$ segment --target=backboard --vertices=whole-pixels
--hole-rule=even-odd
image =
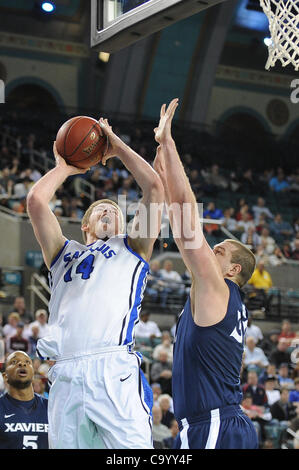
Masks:
[[[212,6],[223,2],[225,0],[91,0],[91,46],[99,51],[112,53],[130,45],[182,19],[195,14],[203,10]]]

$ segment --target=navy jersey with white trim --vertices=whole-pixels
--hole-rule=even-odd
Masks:
[[[213,326],[205,327],[197,326],[193,320],[189,298],[180,317],[177,327],[174,349],[173,374],[172,384],[175,416],[180,419],[200,416],[203,412],[228,405],[237,405],[241,402],[242,396],[240,385],[240,373],[244,348],[244,337],[248,321],[248,313],[242,299],[243,294],[237,285],[232,281],[225,279],[230,291],[228,306],[226,314],[223,320]]]
[[[47,412],[48,404],[48,400],[38,394],[34,394],[34,398],[30,401],[26,402],[14,399],[6,393],[0,397],[0,449],[48,449],[48,416]]]

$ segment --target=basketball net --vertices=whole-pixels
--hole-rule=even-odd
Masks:
[[[299,69],[299,32],[298,28],[299,24],[299,1],[295,0],[260,0],[261,7],[262,7],[269,20],[269,26],[271,37],[271,41],[268,46],[269,57],[265,68],[268,70],[275,65],[276,61],[279,59],[283,67],[292,64],[297,72]]]

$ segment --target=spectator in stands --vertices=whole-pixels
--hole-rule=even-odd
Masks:
[[[279,384],[281,388],[286,388],[289,390],[290,390],[294,389],[295,385],[293,379],[289,377],[289,368],[288,363],[281,363],[278,370],[278,378]]]
[[[254,220],[256,224],[258,223],[260,219],[260,215],[264,215],[265,217],[269,219],[273,219],[275,217],[274,216],[270,210],[265,205],[265,199],[261,197],[258,197],[257,200],[257,204],[252,207],[252,209],[254,216]]]
[[[170,411],[171,403],[171,397],[167,394],[161,394],[158,400],[159,404],[159,405],[162,411],[162,418],[161,423],[165,425],[169,428],[171,423],[175,417],[174,418],[174,414]]]
[[[259,235],[260,235],[264,227],[268,228],[268,224],[264,215],[260,215],[257,223],[255,223],[256,227],[256,230]]]
[[[14,186],[13,190],[12,199],[22,202],[27,196],[30,190],[34,183],[29,177],[25,176],[24,178],[19,180]]]
[[[289,428],[296,433],[297,433],[298,445],[297,449],[299,449],[299,432],[298,434],[299,426],[299,406],[297,406],[296,409],[296,416],[292,419],[291,419],[290,423]]]
[[[203,213],[204,218],[219,220],[223,218],[223,213],[221,209],[217,208],[216,207],[214,202],[209,202],[207,206],[207,208]]]
[[[293,225],[294,231],[296,234],[299,233],[299,218],[298,216],[294,218]]]
[[[26,325],[33,321],[32,314],[27,310],[26,305],[25,298],[22,296],[17,296],[14,300],[12,313],[13,312],[17,312],[20,316],[21,321]]]
[[[152,301],[157,301],[159,294],[160,291],[164,289],[165,284],[161,279],[162,277],[160,273],[160,261],[155,259],[150,262],[150,269],[148,277],[148,280],[146,288],[146,294],[150,296]]]
[[[287,260],[283,254],[283,253],[280,247],[278,246],[276,246],[273,253],[272,254],[268,256],[268,261],[269,265],[274,266],[278,266],[286,262]]]
[[[279,369],[280,364],[284,363],[288,363],[289,364],[291,359],[290,357],[290,353],[287,351],[289,346],[289,341],[285,338],[280,338],[280,339],[276,348],[271,354],[269,360],[269,362],[274,363],[277,369],[278,367]]]
[[[153,438],[154,444],[154,448],[164,448],[163,440],[172,436],[172,434],[169,428],[163,424],[161,423],[162,419],[162,411],[160,407],[161,406],[153,406],[152,413],[153,420],[152,431]]]
[[[175,442],[179,433],[179,429],[177,421],[174,419],[173,419],[170,424],[171,437],[163,439],[163,443],[166,449],[173,449],[174,447]]]
[[[289,397],[290,401],[297,405],[297,409],[299,409],[299,378],[296,378],[294,381],[294,389],[290,391],[290,393]]]
[[[39,338],[43,338],[49,334],[50,330],[48,323],[47,324],[48,318],[48,314],[46,310],[44,309],[38,309],[35,314],[35,318],[36,320],[29,325],[29,331],[31,332],[33,327],[38,327],[39,333]]]
[[[275,386],[278,387],[278,381],[275,364],[269,363],[267,367],[263,370],[259,376],[258,382],[262,385],[264,385],[268,376],[275,377],[276,383],[275,381]]]
[[[202,172],[201,173],[205,180],[211,188],[211,190],[220,190],[227,189],[228,187],[228,183],[226,179],[223,175],[220,174],[219,166],[217,164],[213,164],[208,170],[202,170]]]
[[[136,325],[135,329],[135,333],[136,339],[148,338],[149,339],[159,338],[163,335],[162,334],[156,322],[152,321],[149,320],[150,316],[149,312],[145,310],[143,310],[140,315],[140,322]]]
[[[262,244],[265,250],[265,254],[269,255],[273,253],[275,249],[276,243],[273,237],[270,236],[270,232],[268,228],[267,227],[263,227],[265,228],[262,228],[260,238],[260,244]]]
[[[274,238],[278,243],[282,243],[286,240],[288,240],[293,236],[294,232],[292,227],[290,223],[283,220],[282,215],[280,214],[276,214],[274,219],[270,224],[269,226]]]
[[[276,377],[274,376],[268,375],[265,382],[265,390],[267,398],[267,402],[269,406],[280,400],[280,392],[276,387],[275,389]]]
[[[239,179],[239,181],[241,185],[239,189],[240,192],[244,193],[255,194],[259,192],[259,190],[260,186],[257,180],[254,176],[251,168],[247,168],[243,173]]]
[[[135,183],[133,178],[130,174],[128,177],[123,180],[123,183],[121,188],[118,192],[119,197],[120,196],[122,195],[127,197],[129,203],[138,201],[139,195],[139,193],[135,187]]]
[[[224,226],[228,231],[232,232],[236,231],[237,225],[237,220],[232,217],[234,212],[234,208],[228,208],[224,210],[223,214],[223,218],[221,220],[223,228]]]
[[[299,261],[299,240],[297,237],[294,242],[294,248],[291,253],[291,259],[297,261]]]
[[[250,214],[247,210],[246,212],[243,213],[240,220],[238,221],[237,226],[237,230],[240,231],[245,232],[247,235],[249,228],[251,228],[255,230],[255,226]]]
[[[47,391],[46,392],[46,387],[44,382],[42,378],[38,377],[34,377],[33,381],[32,383],[34,392],[48,399],[49,395]]]
[[[248,284],[252,285],[257,289],[261,289],[267,292],[270,287],[272,287],[273,284],[271,276],[269,272],[265,270],[265,264],[263,260],[261,260],[258,264],[251,278],[248,282]]]
[[[37,344],[39,337],[39,330],[38,326],[31,326],[30,333],[31,331],[31,333],[28,338],[29,347],[28,352],[28,354],[32,360],[36,355]]]
[[[2,327],[3,323],[3,316],[1,312],[0,314],[0,339],[4,337],[3,326]]]
[[[253,216],[250,214],[249,210],[249,206],[245,199],[244,198],[240,198],[238,201],[235,218],[236,218],[237,221],[240,221],[242,218],[243,214],[248,213],[249,213],[249,219],[252,220],[253,220]]]
[[[153,382],[157,382],[161,385],[162,393],[171,395],[172,391],[172,365],[168,361],[168,356],[166,352],[162,351],[161,350],[158,361],[154,360],[152,364],[151,371],[151,379]]]
[[[251,370],[248,372],[247,383],[243,385],[242,389],[243,393],[243,395],[248,395],[249,393],[252,398],[252,401],[253,405],[262,406],[266,405],[267,403],[267,396],[264,387],[258,383],[258,376],[256,372],[257,371]]]
[[[289,346],[294,338],[296,338],[296,333],[292,330],[292,326],[290,321],[288,319],[284,319],[281,326],[281,331],[279,335],[278,339],[283,338],[285,338],[289,340]]]
[[[297,361],[291,372],[291,376],[294,381],[297,378],[299,378],[299,361]]]
[[[252,337],[253,337],[255,341],[255,345],[256,345],[263,340],[263,334],[260,328],[256,325],[252,323],[252,316],[249,312],[248,318],[248,322],[246,331],[245,336],[245,338]]]
[[[8,347],[8,343],[9,339],[17,333],[17,326],[20,321],[20,316],[17,312],[13,312],[9,314],[8,318],[8,322],[3,328],[3,332],[5,337],[6,343],[6,350]]]
[[[258,418],[262,416],[262,412],[261,408],[256,406],[257,405],[253,405],[252,398],[251,394],[244,394],[240,405],[242,410],[252,421],[257,433],[259,442],[260,444],[262,439],[261,434],[261,427],[259,421],[258,423]]]
[[[281,388],[281,394],[280,399],[273,404],[270,408],[271,413],[273,419],[276,419],[281,422],[287,426],[289,425],[291,420],[296,417],[296,408],[289,400],[289,390],[286,388]]]
[[[190,183],[195,194],[196,199],[202,197],[204,193],[204,186],[205,188],[204,180],[201,175],[197,169],[192,169],[190,172],[189,179]]]
[[[282,252],[285,258],[287,259],[291,259],[292,255],[292,250],[289,242],[285,241],[282,246]]]
[[[262,369],[266,367],[269,363],[269,362],[262,349],[256,346],[255,339],[252,337],[247,337],[246,340],[246,345],[244,351],[244,362],[245,368],[246,366],[249,371],[249,366],[254,366],[254,367],[258,373],[261,373]]]
[[[252,248],[251,249],[255,251],[258,246],[260,243],[260,237],[256,232],[256,228],[252,226],[249,226],[247,232],[243,232],[241,236],[241,241],[243,244],[248,245]]]
[[[269,358],[274,350],[276,350],[278,343],[278,339],[280,332],[278,329],[274,329],[270,330],[269,335],[264,338],[260,346],[263,350],[267,357]]]
[[[152,391],[153,395],[153,403],[155,406],[159,406],[159,402],[158,400],[160,396],[162,393],[161,385],[158,383],[152,383],[151,386]]]
[[[24,329],[24,323],[20,322],[17,325],[17,330],[16,334],[9,339],[8,346],[8,352],[11,353],[17,351],[22,351],[26,353],[28,353],[29,348],[29,344],[27,339],[25,339],[23,335]]]
[[[167,360],[171,365],[173,361],[173,345],[171,341],[171,336],[169,332],[170,331],[163,331],[162,334],[162,342],[154,348],[153,353],[152,355],[153,359],[158,360],[159,358],[160,352],[162,351],[167,353]]]
[[[285,177],[284,171],[280,168],[279,168],[277,172],[277,175],[271,178],[269,184],[269,186],[272,191],[277,193],[284,192],[288,191],[290,188],[290,186]]]
[[[177,271],[173,270],[173,264],[171,260],[165,260],[163,265],[163,269],[160,270],[161,277],[167,287],[165,287],[161,293],[161,305],[166,306],[167,301],[170,295],[176,294],[176,296],[181,296],[184,292],[184,284],[180,275]]]

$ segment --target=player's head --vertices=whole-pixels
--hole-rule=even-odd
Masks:
[[[223,242],[214,246],[213,250],[220,265],[224,277],[233,280],[241,287],[245,285],[251,277],[254,271],[256,264],[256,260],[253,252],[240,242],[230,239],[228,239]]]
[[[16,351],[9,355],[6,360],[5,365],[5,371],[3,374],[4,379],[8,387],[12,387],[19,390],[23,390],[31,386],[33,378],[34,372],[31,358],[23,351]]]
[[[101,239],[109,238],[120,233],[123,233],[124,229],[124,220],[122,212],[116,202],[108,199],[103,199],[95,202],[89,207],[83,217],[81,227],[84,241],[86,244],[88,234],[96,238]]]

